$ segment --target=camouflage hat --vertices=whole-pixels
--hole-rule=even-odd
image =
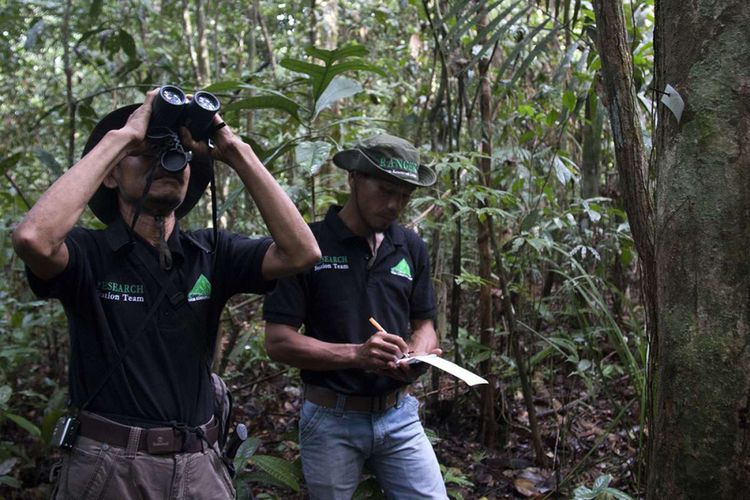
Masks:
[[[412,144],[401,138],[386,134],[381,134],[359,141],[353,148],[339,152],[333,158],[333,162],[339,167],[349,171],[356,171],[383,176],[389,179],[420,187],[430,186],[436,182],[436,174],[432,169],[421,164],[419,152]]]
[[[194,157],[190,163],[191,169],[187,192],[185,198],[175,211],[176,218],[181,218],[189,212],[197,203],[205,191],[210,179],[211,161],[207,158]],[[122,128],[130,116],[141,104],[133,104],[116,109],[101,119],[93,129],[83,150],[82,156],[88,154],[109,131]],[[107,224],[113,222],[119,213],[117,198],[117,191],[101,184],[89,202],[89,206],[98,219]]]

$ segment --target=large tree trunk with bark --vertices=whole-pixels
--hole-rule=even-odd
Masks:
[[[726,499],[747,498],[750,481],[750,295],[750,82],[750,4],[745,0],[694,0],[687,5],[681,0],[657,1],[657,86],[662,91],[667,83],[678,90],[687,104],[680,124],[666,108],[660,106],[657,140],[658,179],[657,252],[659,359],[648,491],[648,498],[697,498]]]

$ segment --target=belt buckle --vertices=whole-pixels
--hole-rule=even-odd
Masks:
[[[163,429],[149,429],[146,433],[146,451],[151,454],[159,454],[172,453],[174,449],[175,437],[173,429],[169,428],[165,428]]]

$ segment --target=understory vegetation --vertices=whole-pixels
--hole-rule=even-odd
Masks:
[[[640,296],[640,270],[618,182],[593,32],[596,28],[589,0],[316,1],[82,1],[8,0],[0,7],[1,123],[0,170],[6,181],[0,193],[0,261],[5,277],[0,286],[0,497],[47,498],[51,488],[47,478],[58,454],[48,444],[54,422],[66,406],[67,322],[59,303],[36,300],[28,287],[22,263],[13,253],[9,237],[14,225],[53,181],[79,157],[84,143],[97,120],[114,107],[141,101],[147,90],[169,82],[192,92],[202,88],[218,95],[223,119],[250,143],[308,221],[320,220],[330,204],[347,198],[346,176],[328,160],[336,152],[373,133],[388,132],[415,142],[439,175],[435,187],[416,191],[402,221],[415,229],[428,244],[439,306],[436,323],[445,357],[489,379],[489,386],[470,388],[445,373],[428,372],[411,389],[418,398],[452,498],[629,498],[643,495],[649,346]],[[296,431],[300,392],[297,371],[270,361],[263,350],[262,296],[235,296],[225,313],[215,367],[233,390],[236,421],[247,423],[251,437],[239,450],[235,482],[240,498],[305,498],[297,454]],[[647,146],[652,132],[653,0],[631,0],[624,5]],[[220,226],[249,235],[266,234],[262,220],[239,180],[225,165],[217,165],[217,200]],[[194,229],[211,225],[211,199],[209,192],[180,225]],[[378,498],[377,484],[366,476],[357,498]],[[88,210],[81,224],[102,227]]]

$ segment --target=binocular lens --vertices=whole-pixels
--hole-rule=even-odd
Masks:
[[[198,91],[193,98],[193,99],[200,107],[208,111],[218,111],[220,105],[218,99],[212,94],[202,91]]]
[[[180,105],[184,103],[185,99],[185,95],[179,88],[172,86],[163,86],[160,91],[162,98],[170,104],[176,105]]]

